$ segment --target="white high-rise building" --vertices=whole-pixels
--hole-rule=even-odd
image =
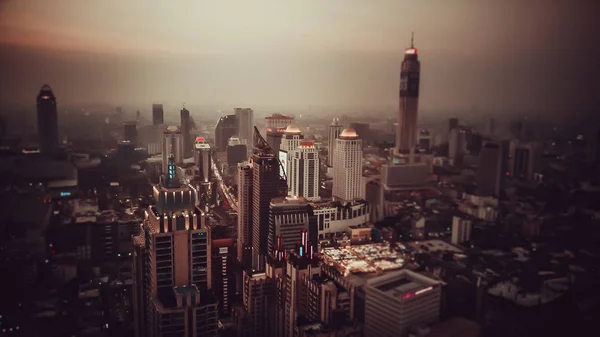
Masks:
[[[288,173],[288,168],[290,164],[290,152],[296,150],[304,137],[300,129],[293,125],[289,125],[284,132],[281,142],[280,150],[278,155],[280,160],[283,167],[284,172],[287,177]],[[288,189],[290,186],[290,179],[288,176]]]
[[[336,141],[333,165],[333,198],[343,200],[351,200],[361,198],[362,168],[362,160],[363,156],[362,141],[353,129],[344,129]]]
[[[332,167],[334,158],[335,146],[337,138],[342,131],[343,127],[339,119],[340,118],[334,118],[332,123],[330,124],[329,129],[328,149],[327,166]]]
[[[319,199],[319,158],[318,153],[313,140],[304,140],[299,143],[298,148],[289,152],[287,156],[289,165],[287,178],[288,180],[289,194],[293,197],[302,197],[310,201],[314,201]]]
[[[162,166],[163,172],[167,172],[168,163],[168,159],[172,154],[175,160],[175,164],[179,165],[183,163],[183,141],[181,132],[177,126],[169,126],[164,130],[163,135],[162,158]]]
[[[254,114],[252,108],[236,108],[234,109],[238,125],[238,131],[239,135],[238,135],[240,139],[245,139],[247,142],[247,144],[253,144],[254,124]]]
[[[452,244],[459,244],[470,240],[472,227],[472,223],[471,220],[465,219],[455,216],[454,215],[452,223],[452,236],[451,240]]]

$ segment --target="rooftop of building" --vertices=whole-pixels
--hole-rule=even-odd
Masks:
[[[285,130],[284,132],[287,134],[300,134],[301,132],[301,131],[297,126],[293,125],[289,125]]]
[[[441,240],[437,240],[432,240],[416,241],[407,243],[407,245],[414,249],[418,251],[432,252],[448,252],[459,253],[463,252],[463,250],[451,244]]]
[[[346,128],[348,129],[344,129],[339,135],[338,138],[341,139],[347,140],[358,139],[359,137],[359,136],[355,130],[350,128]]]
[[[321,249],[321,257],[324,263],[334,268],[341,274],[345,276],[352,274],[365,274],[383,272],[402,268],[405,263],[405,256],[403,246],[392,246],[388,243],[371,243],[362,245],[355,245],[347,247],[329,247]]]
[[[390,297],[405,300],[429,291],[440,284],[441,282],[412,271],[404,269],[399,271],[380,276],[367,281],[366,286],[371,289]]]
[[[275,119],[293,120],[295,118],[291,116],[287,116],[280,113],[275,113],[270,116],[266,116],[265,118],[266,120]]]
[[[302,197],[298,197],[286,196],[288,197],[283,197],[273,198],[271,201],[271,206],[277,206],[296,205],[308,205],[308,203],[306,199]]]

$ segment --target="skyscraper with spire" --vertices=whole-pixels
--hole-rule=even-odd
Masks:
[[[410,150],[416,146],[418,137],[418,129],[417,125],[418,119],[418,102],[419,90],[420,62],[418,59],[418,52],[414,45],[414,33],[411,38],[411,47],[405,50],[404,59],[401,65],[399,96],[399,104],[398,127],[396,134],[396,152],[405,154],[410,152]]]
[[[39,147],[41,153],[52,153],[56,151],[59,145],[57,107],[56,100],[52,88],[46,84],[42,86],[37,97],[37,129],[39,137]]]
[[[217,332],[217,301],[212,293],[210,232],[205,224],[204,214],[195,208],[196,192],[192,186],[182,183],[177,175],[174,156],[170,155],[168,162],[168,168],[162,177],[160,184],[153,186],[154,205],[150,206],[146,211],[140,234],[132,238],[134,247],[133,256],[133,305],[136,337],[150,337],[173,336],[175,332],[179,336],[215,336]]]

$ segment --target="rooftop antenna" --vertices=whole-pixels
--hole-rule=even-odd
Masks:
[[[411,32],[411,49],[414,49],[414,32]]]

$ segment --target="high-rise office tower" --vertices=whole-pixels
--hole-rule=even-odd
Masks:
[[[41,153],[46,154],[50,154],[56,152],[59,146],[58,126],[57,105],[56,98],[51,87],[46,84],[42,86],[37,97],[37,128],[39,139],[39,148]]]
[[[238,135],[240,139],[245,139],[248,144],[250,144],[253,142],[254,126],[254,111],[250,108],[236,108],[234,109],[237,122],[239,129]]]
[[[458,127],[459,126],[459,122],[458,118],[450,118],[449,121],[449,127],[448,131],[450,131]]]
[[[288,175],[289,158],[288,154],[292,151],[297,149],[299,145],[300,141],[304,139],[304,135],[302,134],[301,130],[296,127],[290,124],[285,130],[282,140],[280,149],[278,153],[279,158],[281,162],[283,171],[287,177],[287,173]],[[289,186],[289,179],[288,181],[288,188]]]
[[[230,314],[231,306],[235,297],[235,288],[236,290],[235,279],[236,253],[234,247],[234,242],[232,238],[221,238],[217,239],[212,239],[211,243],[212,255],[211,273],[212,277],[212,289],[219,303],[219,317],[228,317]]]
[[[424,129],[420,131],[419,136],[419,146],[418,146],[421,151],[427,151],[431,148],[432,144],[432,139],[431,135],[429,131]]]
[[[160,184],[152,188],[156,203],[148,208],[140,235],[133,237],[134,250],[133,257],[134,290],[133,299],[135,333],[136,337],[155,336],[172,336],[175,331],[179,334],[187,336],[215,336],[217,332],[217,302],[211,292],[211,254],[209,234],[204,222],[204,215],[195,209],[195,191],[188,185],[182,185],[177,176],[174,158],[170,156],[168,169]]]
[[[529,180],[533,179],[534,174],[537,168],[538,158],[538,153],[536,145],[534,143],[522,144],[516,140],[512,140],[509,145],[509,160],[508,162],[510,175],[515,178]]]
[[[212,169],[211,158],[211,150],[210,146],[203,137],[197,137],[194,146],[194,161],[199,170],[197,175],[202,182],[208,182],[210,178]]]
[[[332,193],[334,198],[342,200],[353,200],[361,197],[362,171],[362,162],[363,156],[362,141],[354,130],[350,129],[344,129],[336,141],[333,168],[333,189]]]
[[[419,91],[420,69],[420,63],[417,50],[414,46],[414,39],[411,39],[411,47],[406,49],[401,67],[399,96],[399,108],[398,129],[396,135],[396,153],[407,153],[416,145],[418,133],[417,125],[418,119],[418,103]]]
[[[449,131],[448,150],[448,158],[452,161],[452,165],[458,166],[462,164],[462,161],[466,147],[466,139],[465,130],[459,127],[455,127]]]
[[[191,127],[190,112],[186,108],[182,108],[180,112],[181,126],[181,131],[183,143],[183,154],[184,158],[188,158],[192,157],[192,148]]]
[[[441,295],[441,286],[438,281],[408,270],[402,270],[368,280],[364,288],[365,296],[364,336],[393,337],[403,337],[408,335],[409,329],[419,324],[431,324],[437,322],[440,317]]]
[[[313,140],[302,140],[297,149],[289,152],[287,156],[288,163],[287,176],[289,194],[294,197],[302,197],[307,200],[314,201],[319,199],[319,158],[318,153]]]
[[[275,153],[279,153],[281,147],[282,139],[284,134],[283,134],[282,130],[277,130],[275,131],[267,131],[266,136],[266,140],[269,145],[274,151]]]
[[[182,134],[177,126],[169,126],[164,130],[163,135],[162,158],[163,162],[162,163],[163,172],[167,172],[168,165],[170,156],[174,156],[176,165],[183,164]]]
[[[164,116],[163,105],[161,104],[153,104],[152,107],[152,117],[153,125],[155,126],[164,124]]]
[[[252,181],[253,187],[252,200],[252,230],[253,266],[257,266],[258,270],[262,269],[264,262],[263,258],[267,256],[268,252],[269,211],[271,200],[278,197],[285,197],[287,194],[287,184],[285,176],[281,172],[281,164],[276,154],[260,134],[256,126],[254,129],[254,146],[252,158],[252,172],[253,176]]]
[[[311,279],[321,273],[321,269],[318,263],[318,260],[313,252],[313,246],[308,240],[308,234],[306,230],[302,234],[302,240],[295,251],[293,251],[289,254],[284,282],[285,292],[285,301],[284,332],[283,336],[290,337],[294,336],[294,331],[297,324],[297,316],[309,316],[309,309],[310,305],[308,295],[308,289],[304,281],[306,279]]]
[[[255,337],[272,336],[271,332],[274,326],[273,317],[275,313],[274,299],[275,289],[275,285],[272,278],[267,277],[267,273],[251,270],[245,270],[243,273],[243,304],[247,317],[247,325],[245,330],[240,332],[240,336]]]
[[[247,144],[242,142],[238,137],[231,137],[228,142],[226,151],[227,157],[227,164],[229,168],[230,173],[233,174],[237,168],[237,164],[246,161],[248,158]]]
[[[246,247],[252,246],[253,198],[253,190],[252,185],[253,178],[252,161],[248,162],[239,163],[237,167],[237,177],[238,187],[237,196],[239,208],[238,213],[238,227],[237,256],[238,262],[245,264],[244,253]]]
[[[286,250],[291,250],[296,248],[296,244],[303,239],[302,233],[308,232],[309,226],[309,218],[311,211],[311,207],[304,198],[284,197],[286,198],[275,198],[271,200],[269,214],[268,250],[270,256],[275,256],[275,252],[278,248]]]
[[[501,144],[494,142],[489,142],[484,145],[480,154],[479,165],[477,169],[476,179],[480,196],[491,196],[498,197],[500,193],[503,170],[503,152]]]
[[[226,151],[227,144],[229,139],[234,136],[238,135],[239,128],[238,121],[235,115],[225,115],[220,118],[215,128],[215,152],[222,152]]]
[[[138,109],[136,112],[136,122],[139,122],[141,118],[141,113]]]
[[[127,140],[135,144],[137,143],[137,129],[136,122],[124,122],[123,126],[124,128],[123,130],[124,140]]]
[[[328,149],[327,166],[332,167],[333,165],[333,161],[335,150],[335,146],[337,138],[342,131],[343,127],[339,119],[340,118],[334,118],[332,123],[330,124],[329,129]]]

